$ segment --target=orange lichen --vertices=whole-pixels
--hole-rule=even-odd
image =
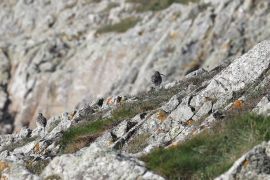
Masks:
[[[192,125],[194,120],[190,119],[185,123],[189,126],[191,126]]]
[[[233,107],[235,109],[241,110],[243,108],[244,102],[243,100],[236,100],[235,102],[234,100]]]
[[[107,105],[112,105],[113,103],[113,98],[111,97],[109,97],[106,102]]]
[[[1,172],[10,167],[7,162],[1,161],[0,162],[0,172]],[[2,177],[1,178],[2,180]]]
[[[177,36],[177,32],[173,31],[174,32],[170,32],[169,37],[173,39],[175,39]]]
[[[250,162],[250,161],[246,159],[242,162],[242,166],[246,168],[249,164]]]
[[[8,177],[4,175],[2,175],[1,177],[0,175],[0,180],[8,180]]]
[[[157,118],[162,122],[166,120],[168,116],[167,112],[166,112],[162,110],[157,113]]]
[[[41,149],[40,150],[40,146],[38,142],[34,147],[34,153],[36,154],[40,153]]]

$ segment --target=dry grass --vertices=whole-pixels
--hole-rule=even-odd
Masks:
[[[127,152],[132,153],[137,153],[143,150],[148,144],[147,143],[148,138],[149,140],[150,134],[146,133],[141,133],[143,134],[140,134],[133,138],[128,144],[127,148]]]

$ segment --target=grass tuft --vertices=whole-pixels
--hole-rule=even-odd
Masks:
[[[143,133],[138,135],[130,141],[127,147],[127,152],[132,153],[137,153],[141,151],[148,145],[147,142],[147,141],[151,135],[148,133]]]
[[[2,151],[5,151],[6,150],[10,152],[14,151],[15,149],[26,145],[31,142],[35,140],[36,140],[36,138],[32,138],[33,137],[29,138],[25,138],[15,143],[11,143],[10,145],[4,147]]]
[[[28,170],[32,173],[38,175],[40,175],[47,165],[48,165],[50,161],[48,160],[42,160],[34,161],[30,160],[26,162],[25,161],[25,165]]]
[[[67,132],[65,132],[61,141],[61,152],[64,153],[71,153],[75,152],[83,147],[87,146],[91,143],[105,131],[112,128],[114,126],[115,126],[125,119],[134,117],[136,115],[146,111],[152,110],[158,107],[159,104],[156,104],[156,101],[151,101],[147,102],[137,102],[129,104],[127,103],[122,105],[118,108],[113,111],[112,113],[112,117],[111,118],[103,119],[97,119],[96,121],[86,122],[79,125],[75,127],[70,128]]]
[[[247,114],[224,122],[211,130],[206,131],[200,134],[188,141],[175,147],[167,149],[161,148],[154,151],[148,155],[142,157],[142,160],[146,162],[148,168],[169,179],[212,179],[229,169],[234,162],[250,149],[261,142],[270,140],[270,117],[266,117],[259,115],[251,114]]]
[[[192,83],[198,85],[202,83],[206,79],[213,76],[216,72],[212,73],[209,73],[204,76],[197,78],[192,78],[182,81],[181,84],[169,89],[164,89],[154,90],[150,92],[146,92],[138,94],[136,102],[123,104],[112,112],[112,118],[102,119],[100,115],[86,117],[87,122],[76,125],[78,126],[71,127],[68,131],[64,133],[62,138],[60,142],[61,148],[60,154],[73,153],[84,147],[89,145],[91,143],[105,131],[115,126],[125,119],[131,118],[135,116],[144,112],[149,111],[156,109],[166,102],[174,95],[180,92],[185,89],[188,85]]]

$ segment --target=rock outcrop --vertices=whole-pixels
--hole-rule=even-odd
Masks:
[[[229,57],[240,56],[256,44],[270,36],[268,30],[269,24],[268,1],[237,0],[233,1],[227,0],[218,1],[214,0],[207,0],[187,5],[175,3],[161,11],[150,11],[142,12],[136,11],[136,4],[124,0],[118,1],[109,0],[103,1],[80,1],[74,0],[44,1],[40,0],[28,1],[23,0],[15,1],[5,0],[0,3],[1,12],[0,17],[1,26],[0,33],[1,83],[0,96],[1,102],[0,107],[1,133],[11,133],[15,121],[15,130],[19,130],[23,126],[35,127],[34,120],[40,110],[47,116],[52,116],[59,113],[72,110],[76,104],[84,99],[90,102],[98,97],[112,95],[136,94],[147,89],[151,83],[149,79],[153,70],[158,70],[166,75],[166,82],[178,81],[186,74],[201,67],[210,70]],[[133,26],[128,27],[126,32],[117,33],[113,27],[109,33],[100,33],[108,25],[120,23],[124,21],[138,22]]]
[[[100,106],[100,103],[84,106],[71,113],[66,113],[49,119],[47,128],[38,127],[32,131],[28,129],[22,129],[18,134],[0,136],[0,171],[3,178],[34,179],[58,178],[63,179],[96,179],[100,178],[125,179],[164,179],[164,178],[148,170],[138,158],[150,152],[157,147],[169,147],[188,140],[194,136],[218,123],[223,114],[230,113],[234,110],[267,114],[269,110],[268,90],[270,86],[269,66],[270,62],[270,41],[263,41],[239,58],[226,61],[221,65],[209,72],[205,71],[199,75],[189,75],[182,81],[177,82],[172,88],[155,90],[136,97],[117,98],[108,100]],[[159,105],[152,108],[148,107],[143,112],[133,116],[128,116],[117,123],[113,123],[89,143],[74,153],[64,154],[61,150],[61,141],[65,132],[72,128],[91,122],[103,122],[113,117],[115,112],[122,107],[128,106],[135,108],[146,104],[151,101]],[[269,178],[269,143],[265,142],[257,146],[237,161],[228,172],[217,179],[250,178]],[[40,167],[38,174],[34,174],[33,167]],[[164,101],[160,101],[163,97]]]
[[[266,0],[206,0],[194,3],[184,4],[174,3],[161,11],[137,11],[137,4],[125,0],[117,1],[59,0],[55,1],[45,0],[5,0],[0,3],[0,134],[6,134],[0,136],[0,179],[164,179],[161,175],[151,172],[139,158],[159,147],[169,148],[185,141],[212,127],[233,111],[242,112],[252,112],[269,116],[270,108],[269,90],[270,86],[270,41],[266,40],[269,36],[269,10],[270,2]],[[269,142],[263,142],[245,154],[225,173],[216,179],[268,179],[270,173]],[[69,139],[79,126],[86,132],[90,129],[94,132],[74,139],[78,144],[68,153],[63,150],[65,137]],[[167,75],[161,88],[151,88],[150,75],[155,69]],[[35,127],[35,121],[38,112],[42,112],[49,118],[46,127]],[[119,26],[129,26],[119,30]]]

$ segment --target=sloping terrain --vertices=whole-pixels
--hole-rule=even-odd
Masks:
[[[109,103],[103,103],[97,102],[90,106],[85,106],[78,110],[50,118],[45,129],[39,127],[33,130],[23,128],[20,133],[0,136],[0,170],[2,178],[15,179],[135,179],[173,179],[177,178],[194,179],[205,179],[217,177],[221,179],[248,179],[267,179],[270,175],[269,166],[270,162],[268,141],[270,140],[269,118],[264,116],[269,114],[270,45],[270,41],[263,41],[250,50],[241,57],[227,60],[221,65],[209,72],[200,69],[187,75],[183,80],[168,88],[157,89],[134,96],[118,97]],[[255,148],[248,152],[255,144]],[[230,168],[234,161],[237,162]]]
[[[225,59],[240,56],[255,45],[269,37],[269,0],[203,0],[199,1],[181,0],[148,1],[138,0],[43,0],[1,0],[0,5],[0,59],[1,78],[0,99],[0,133],[4,134],[19,130],[24,126],[35,127],[35,119],[39,111],[50,117],[65,111],[72,111],[76,105],[84,99],[87,104],[95,101],[97,97],[106,97],[110,95],[122,95],[130,94],[135,95],[146,90],[150,87],[149,77],[155,69],[166,75],[166,82],[180,81],[187,73],[202,67],[210,71]]]

